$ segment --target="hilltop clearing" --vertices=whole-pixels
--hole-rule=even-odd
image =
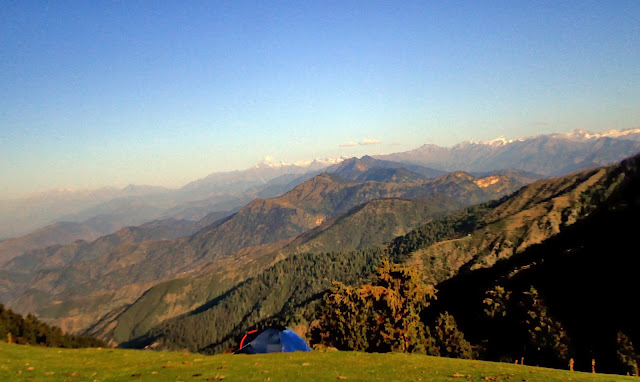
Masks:
[[[0,379],[4,381],[14,381],[27,379],[37,381],[82,380],[117,381],[146,380],[151,381],[165,380],[252,381],[448,381],[592,381],[634,381],[634,377],[628,377],[576,372],[510,364],[442,358],[400,353],[372,354],[348,352],[281,353],[261,355],[228,355],[204,356],[199,354],[109,349],[51,349],[0,343]]]

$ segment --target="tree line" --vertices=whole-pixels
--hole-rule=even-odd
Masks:
[[[60,328],[43,323],[34,316],[29,314],[25,317],[10,310],[5,308],[4,304],[0,304],[0,339],[5,340],[10,343],[40,345],[50,347],[72,348],[93,347],[106,347],[105,343],[97,339],[87,335],[74,335],[63,333]]]

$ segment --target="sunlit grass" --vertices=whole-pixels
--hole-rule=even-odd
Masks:
[[[638,380],[631,377],[584,373],[490,362],[461,360],[408,354],[370,354],[351,352],[280,353],[265,355],[227,355],[205,356],[199,354],[112,349],[60,349],[0,343],[0,381],[196,381],[200,380],[249,381],[339,381],[484,381],[488,380],[511,381],[596,381]]]

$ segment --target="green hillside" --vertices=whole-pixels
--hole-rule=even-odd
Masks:
[[[414,200],[400,199],[378,199],[358,206],[343,214],[329,220],[319,226],[300,235],[283,249],[282,253],[291,253],[345,251],[364,249],[390,241],[396,237],[402,235],[432,219],[462,208],[464,206],[452,198],[441,194],[432,194]]]
[[[262,273],[243,282],[186,314],[167,320],[143,335],[120,345],[138,348],[149,346],[160,349],[186,349],[210,354],[222,352],[237,345],[237,338],[250,329],[274,319],[287,319],[282,316],[290,316],[300,307],[306,307],[309,303],[318,299],[331,285],[332,280],[353,283],[372,273],[380,258],[384,252],[378,248],[363,251],[294,255],[279,262]]]
[[[126,306],[121,310],[115,310],[90,327],[87,331],[91,335],[102,338],[115,345],[145,334],[154,327],[166,320],[193,310],[217,298],[241,282],[279,261],[281,257],[274,255],[267,255],[259,257],[249,258],[241,256],[227,261],[216,267],[209,265],[208,269],[202,270],[203,276],[177,279],[162,282],[150,288],[132,304]]]
[[[0,380],[5,381],[113,381],[143,380],[148,381],[186,381],[190,380],[221,381],[400,381],[589,381],[634,381],[638,378],[614,375],[585,373],[510,364],[463,360],[401,353],[371,354],[352,352],[335,352],[285,353],[262,355],[227,355],[205,356],[199,354],[145,351],[98,348],[92,349],[51,349],[28,346],[12,345],[0,342]]]

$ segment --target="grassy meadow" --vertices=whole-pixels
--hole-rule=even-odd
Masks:
[[[0,343],[0,381],[217,381],[340,381],[474,381],[637,381],[637,378],[624,376],[575,372],[509,364],[442,358],[400,353],[372,354],[353,352],[286,353],[263,355],[226,355],[206,356],[195,353],[161,352],[102,348],[62,349]]]

